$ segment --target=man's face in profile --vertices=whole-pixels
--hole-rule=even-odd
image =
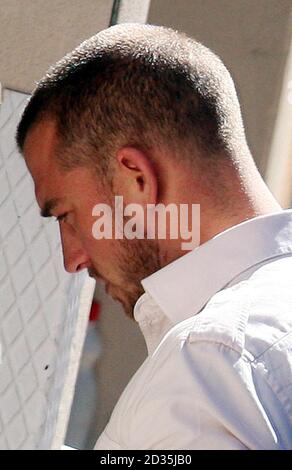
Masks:
[[[92,234],[92,227],[95,220],[92,214],[92,210],[95,205],[101,203],[112,204],[113,194],[98,179],[96,172],[92,169],[87,167],[80,167],[67,171],[62,170],[54,155],[57,144],[56,132],[54,122],[48,120],[41,122],[32,128],[26,139],[24,147],[24,154],[27,165],[34,181],[36,198],[43,215],[56,217],[59,222],[65,268],[69,273],[74,273],[84,268],[88,269],[90,275],[105,282],[107,292],[114,298],[122,303],[127,314],[132,317],[134,304],[143,291],[140,282],[144,277],[160,268],[155,241],[139,240],[102,239],[96,240]]]

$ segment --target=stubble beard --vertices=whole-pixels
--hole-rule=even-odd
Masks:
[[[159,270],[161,267],[158,244],[156,240],[138,239],[129,240],[125,238],[117,241],[118,245],[116,251],[116,264],[114,268],[119,279],[119,284],[111,284],[109,291],[110,296],[121,303],[126,314],[130,319],[134,319],[134,307],[138,299],[144,292],[141,282],[141,280]],[[97,271],[94,266],[89,272],[91,276],[96,277]]]

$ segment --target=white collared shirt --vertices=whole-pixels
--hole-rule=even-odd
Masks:
[[[135,304],[134,315],[144,335],[148,350],[148,357],[131,380],[119,399],[108,424],[96,443],[96,449],[292,449],[292,210],[250,219],[225,231],[142,281],[145,292]]]

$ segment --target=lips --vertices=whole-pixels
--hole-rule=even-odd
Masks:
[[[88,268],[88,272],[89,276],[95,278],[97,280],[103,280],[102,276],[100,274],[96,269],[92,268]]]

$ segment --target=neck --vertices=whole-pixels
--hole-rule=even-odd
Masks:
[[[224,175],[225,185],[220,179],[220,186],[210,183],[206,187],[206,182],[198,181],[198,178],[191,180],[190,173],[180,180],[180,185],[176,189],[175,194],[171,200],[180,203],[188,204],[190,209],[191,204],[200,204],[200,245],[206,242],[218,234],[242,222],[255,217],[281,211],[282,209],[264,182],[255,166],[244,174],[234,171]],[[180,238],[177,240],[167,240],[161,247],[162,257],[161,261],[163,266],[187,253],[181,247],[184,240]]]

